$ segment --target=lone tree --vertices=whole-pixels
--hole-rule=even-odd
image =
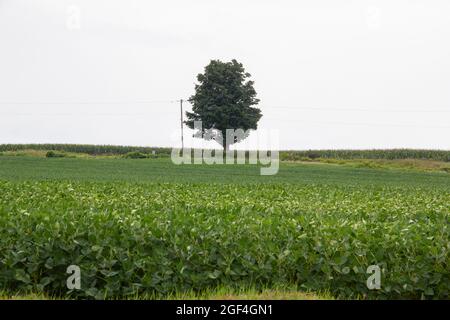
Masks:
[[[251,75],[246,73],[242,64],[233,59],[231,62],[223,62],[219,60],[213,60],[206,66],[203,74],[198,74],[197,79],[199,83],[195,87],[195,94],[190,97],[189,101],[192,105],[192,112],[186,112],[187,120],[185,122],[188,127],[194,130],[194,121],[202,121],[202,131],[194,133],[194,136],[202,136],[207,140],[213,139],[221,144],[225,152],[229,150],[230,145],[241,141],[247,137],[250,129],[256,130],[258,122],[262,116],[260,109],[251,106],[257,105],[259,101],[256,97],[256,92],[253,86],[254,82],[248,79]],[[226,141],[226,129],[241,129],[245,131],[244,137],[234,136],[233,141]]]

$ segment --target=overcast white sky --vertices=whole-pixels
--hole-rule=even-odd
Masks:
[[[252,74],[263,114],[259,127],[260,133],[278,129],[280,149],[336,148],[391,148],[398,147],[450,149],[450,0],[310,0],[306,1],[224,0],[174,0],[164,1],[128,0],[0,0],[0,143],[79,143],[158,146],[179,146],[179,104],[170,101],[188,97],[193,93],[196,76],[211,59],[229,60],[235,57]],[[189,130],[185,136],[189,145]]]

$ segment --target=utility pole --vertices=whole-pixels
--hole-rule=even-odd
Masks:
[[[181,128],[181,140],[182,148],[184,151],[184,142],[183,125],[183,99],[181,99],[180,102],[180,118],[181,124],[180,122]]]

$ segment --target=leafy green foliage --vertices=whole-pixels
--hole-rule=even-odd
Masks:
[[[49,158],[61,158],[66,157],[66,154],[59,152],[53,151],[49,151],[46,153],[46,157]]]
[[[390,160],[399,159],[423,159],[427,160],[450,161],[450,151],[442,150],[431,150],[409,149],[397,149],[379,150],[376,149],[372,150],[318,150],[296,151],[284,151],[280,153],[281,160],[302,160],[305,158],[314,159],[318,158],[335,159],[341,159],[345,160],[354,159],[386,159]]]
[[[281,160],[299,160],[319,158],[348,160],[351,159],[386,159],[390,160],[401,159],[419,159],[443,161],[450,161],[450,151],[442,150],[399,149],[388,149],[386,150],[318,150],[296,151],[281,151],[280,156]],[[130,152],[139,152],[151,155],[154,150],[158,157],[170,157],[171,152],[171,148],[147,147],[117,146],[85,145],[61,144],[0,144],[0,153],[7,151],[36,150],[42,150],[46,151],[51,150],[55,151],[79,153],[83,153],[91,155],[123,155]]]
[[[211,135],[206,137],[206,139],[213,139],[218,137],[218,141],[222,142],[224,149],[228,149],[226,142],[226,129],[241,129],[245,131],[252,129],[257,129],[257,124],[262,116],[260,109],[251,106],[258,104],[259,100],[256,97],[256,92],[253,86],[255,82],[248,80],[250,74],[246,73],[242,64],[233,59],[231,62],[222,62],[218,60],[213,60],[205,68],[204,73],[197,76],[198,83],[195,87],[195,94],[188,99],[192,105],[192,112],[186,112],[187,118],[186,124],[194,130],[194,121],[202,121],[202,133],[211,132]],[[229,145],[240,141],[237,136],[233,141],[228,141]]]
[[[124,158],[133,159],[144,159],[149,157],[148,155],[140,152],[136,152],[130,152],[124,155]]]
[[[127,297],[142,294],[165,296],[174,293],[203,290],[221,286],[235,286],[265,288],[278,285],[295,286],[302,291],[328,291],[339,297],[396,298],[447,298],[450,292],[450,280],[448,251],[450,247],[448,223],[450,208],[448,186],[434,185],[430,177],[428,187],[364,185],[270,183],[266,184],[156,183],[48,181],[36,182],[0,182],[0,281],[3,290],[32,292],[83,298]],[[366,267],[376,263],[383,268],[381,291],[369,291],[366,286]],[[80,265],[82,272],[82,287],[80,291],[68,291],[65,286],[67,277],[65,270],[71,264]]]
[[[171,148],[142,147],[124,146],[100,145],[88,145],[66,144],[0,144],[0,151],[9,151],[32,150],[58,151],[63,152],[82,153],[92,155],[123,155],[132,152],[139,152],[147,154],[152,154],[155,150],[158,156],[170,156],[171,152]]]
[[[140,161],[124,159],[53,159],[2,156],[0,161],[0,290],[7,292],[34,292],[52,296],[91,298],[150,296],[164,297],[193,290],[197,292],[219,287],[255,288],[296,287],[299,291],[330,292],[341,298],[365,297],[370,298],[447,298],[450,292],[449,249],[450,178],[447,173],[432,173],[366,169],[310,164],[283,164],[277,176],[261,177],[257,166],[175,166],[167,159]],[[366,288],[366,267],[378,263],[383,269],[381,291],[371,291]],[[72,264],[80,265],[82,272],[82,290],[69,292],[66,287],[66,267]]]

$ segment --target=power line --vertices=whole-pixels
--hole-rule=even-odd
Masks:
[[[180,103],[180,117],[181,137],[182,147],[184,143],[183,126],[183,103],[188,102],[188,99],[181,99],[177,100],[141,100],[119,101],[59,101],[50,101],[46,102],[42,101],[14,101],[10,102],[0,101],[0,105],[26,105],[37,104],[42,105],[46,104],[51,105],[94,105],[125,104],[129,105],[134,104],[165,104]],[[279,109],[300,110],[327,111],[354,111],[377,112],[430,112],[428,113],[450,112],[450,109],[412,109],[408,110],[404,109],[391,109],[349,108],[315,107],[295,106],[261,106],[260,109]],[[53,113],[42,113],[22,112],[0,113],[3,116],[61,116],[122,116],[148,116],[149,112],[131,113],[133,112],[121,113],[114,113],[110,112],[104,113]],[[442,128],[450,128],[447,126],[429,126],[410,124],[367,123],[355,122],[314,122],[307,122],[309,124],[360,126],[379,126],[384,127],[388,126],[395,127],[419,127]],[[301,123],[298,119],[271,119],[278,121],[285,121]],[[158,113],[165,112],[169,112],[172,110],[159,110]]]
[[[152,104],[179,103],[181,100],[132,100],[130,101],[8,101],[0,101],[0,105],[73,105],[121,105]],[[414,109],[376,108],[372,108],[366,107],[362,108],[336,107],[318,107],[296,106],[277,106],[263,105],[258,107],[262,109],[285,109],[292,110],[329,111],[346,111],[369,112],[397,112],[401,113],[404,112],[408,113],[410,112],[431,113],[450,112],[450,109]],[[183,99],[184,102],[190,102],[186,99]]]
[[[63,116],[61,117],[82,116],[100,116],[98,117],[107,116],[147,116],[151,114],[147,113],[94,113],[33,113],[31,112],[27,113],[21,112],[23,113],[19,113],[15,112],[17,113],[0,113],[0,115],[5,116],[33,116],[54,117],[58,117]],[[165,113],[168,110],[164,110]]]
[[[354,122],[342,122],[334,121],[330,122],[320,121],[308,121],[303,123],[307,124],[322,125],[334,125],[357,126],[365,126],[388,127],[401,127],[424,128],[431,128],[450,129],[450,126],[433,125],[411,124],[388,123],[376,123]],[[291,122],[302,123],[301,121],[294,119],[271,119],[278,121],[287,121]]]
[[[450,109],[395,109],[391,108],[387,109],[369,108],[345,108],[347,107],[342,108],[322,107],[304,107],[282,106],[261,106],[262,109],[268,108],[266,109],[278,109],[301,110],[325,111],[355,111],[378,112],[450,112]]]
[[[17,101],[7,102],[0,102],[0,105],[31,105],[35,104],[38,105],[99,105],[122,104],[138,104],[171,103],[178,103],[180,100],[153,100],[149,101],[143,100],[141,101],[70,101],[72,102],[64,101],[38,101],[34,102],[30,101],[26,102],[22,101],[18,102]]]

